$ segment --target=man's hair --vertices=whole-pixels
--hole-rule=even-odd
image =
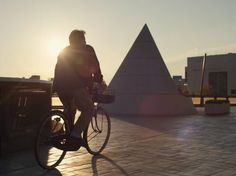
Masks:
[[[81,41],[85,41],[85,31],[81,30],[74,30],[70,33],[69,38],[70,45],[71,44],[75,44]]]

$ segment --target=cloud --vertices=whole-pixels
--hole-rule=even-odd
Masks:
[[[236,43],[232,43],[227,45],[211,48],[203,49],[198,48],[194,48],[178,55],[174,56],[170,56],[168,60],[166,62],[168,68],[172,76],[173,75],[184,75],[185,70],[185,66],[187,66],[187,57],[200,56],[204,56],[205,52],[208,55],[226,54],[229,53],[236,53]]]
[[[233,53],[236,52],[236,43],[232,43],[224,46],[221,46],[213,48],[209,48],[206,52],[208,55],[221,54]]]
[[[217,47],[204,49],[202,48],[194,48],[185,52],[175,56],[171,56],[169,62],[166,63],[173,64],[181,62],[185,62],[187,61],[187,57],[200,56],[204,56],[205,52],[208,55],[226,54],[229,53],[236,53],[236,43],[232,43],[227,45]]]

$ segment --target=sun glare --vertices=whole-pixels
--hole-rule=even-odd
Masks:
[[[49,44],[49,48],[50,52],[53,56],[57,56],[59,53],[65,46],[64,42],[61,42],[63,41],[56,39],[54,39],[50,41]]]

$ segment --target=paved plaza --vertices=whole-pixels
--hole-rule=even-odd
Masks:
[[[115,176],[129,175],[140,176],[152,175],[169,176],[236,176],[236,108],[231,106],[231,114],[222,116],[205,116],[202,108],[200,108],[197,115],[181,117],[164,117],[160,118],[154,117],[137,117],[133,116],[121,117],[112,117],[112,130],[110,140],[108,146],[103,152],[101,156],[91,156],[84,148],[77,152],[68,152],[65,158],[62,162],[55,170],[49,171],[44,170],[39,167],[36,162],[32,151],[22,151],[0,158],[0,175],[9,176],[33,176],[37,175],[42,176],[94,176],[98,175]]]

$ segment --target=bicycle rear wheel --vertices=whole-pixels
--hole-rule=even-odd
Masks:
[[[110,135],[111,125],[110,118],[106,111],[103,108],[99,107],[98,107],[88,127],[85,131],[83,136],[85,141],[87,145],[86,148],[89,153],[93,155],[97,155],[101,153],[106,146],[108,142]]]
[[[36,160],[41,167],[45,169],[52,169],[56,167],[62,160],[64,157],[66,153],[66,151],[62,150],[59,149],[54,146],[56,141],[57,142],[63,143],[63,139],[60,138],[67,135],[68,135],[70,131],[68,122],[65,114],[61,111],[55,110],[56,111],[52,111],[46,115],[44,119],[40,125],[38,130],[35,142],[35,146],[34,148]]]

